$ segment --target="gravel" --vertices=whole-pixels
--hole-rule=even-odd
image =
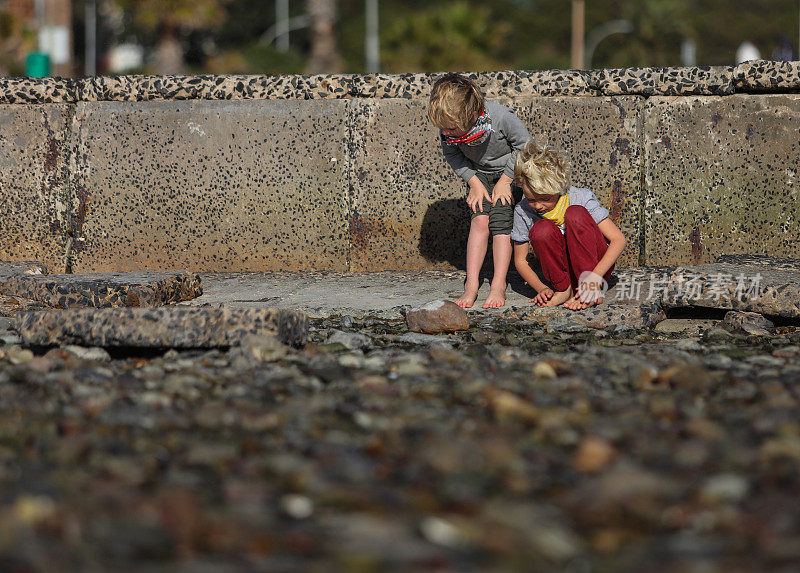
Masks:
[[[120,353],[70,348],[25,348],[16,343],[0,345],[0,562],[4,569],[31,570],[187,569],[192,570],[463,570],[570,569],[593,570],[790,569],[800,561],[800,391],[800,329],[779,325],[769,337],[709,328],[699,341],[684,334],[637,329],[583,330],[564,320],[548,327],[507,314],[473,318],[469,331],[433,336],[408,334],[404,321],[351,315],[312,320],[307,347],[298,349],[260,338],[241,348]]]

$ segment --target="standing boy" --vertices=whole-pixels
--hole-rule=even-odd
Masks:
[[[444,158],[469,187],[467,202],[472,212],[472,216],[467,245],[467,272],[464,293],[455,303],[467,309],[473,306],[480,286],[479,276],[487,248],[489,236],[493,235],[492,247],[494,266],[494,274],[484,308],[503,307],[506,299],[506,277],[512,254],[510,235],[513,223],[514,203],[512,189],[517,149],[521,149],[530,137],[524,125],[509,109],[499,104],[486,101],[478,86],[470,79],[455,73],[448,73],[435,82],[430,97],[428,116],[432,123],[441,130],[441,142]]]
[[[522,186],[524,198],[515,208],[513,229],[511,238],[514,243],[514,261],[519,275],[539,293],[530,301],[542,306],[556,306],[562,304],[567,308],[580,310],[603,302],[604,287],[603,280],[608,281],[614,266],[626,243],[624,235],[609,217],[609,213],[590,190],[569,186],[569,170],[563,159],[546,147],[540,147],[532,139],[517,156],[515,167],[515,181]],[[552,288],[541,281],[528,263],[528,242],[542,266],[542,272]]]

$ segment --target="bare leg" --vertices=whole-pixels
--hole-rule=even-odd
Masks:
[[[550,306],[554,307],[562,304],[566,302],[571,298],[573,294],[573,290],[570,285],[565,291],[556,291],[551,298],[547,302],[544,306]]]
[[[510,240],[510,235],[494,235],[492,251],[493,249],[494,273],[490,288],[490,292],[482,308],[495,308],[504,306],[506,300],[507,274],[511,259],[512,247]]]
[[[488,219],[489,220],[488,214],[472,218],[467,244],[466,269],[467,273],[464,293],[455,303],[464,308],[471,308],[476,300],[479,287],[479,280],[480,272],[486,253],[489,235]]]

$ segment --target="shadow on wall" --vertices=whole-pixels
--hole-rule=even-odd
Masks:
[[[463,199],[448,199],[435,202],[428,206],[423,219],[420,231],[419,248],[420,254],[427,260],[435,263],[440,262],[446,262],[460,270],[466,270],[466,248],[471,219],[469,208]]]

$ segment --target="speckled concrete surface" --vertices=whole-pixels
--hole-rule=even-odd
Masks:
[[[665,308],[702,307],[749,312],[793,318],[800,318],[800,275],[795,264],[784,268],[779,265],[764,266],[723,263],[680,267],[671,272],[668,277],[669,288],[665,289],[660,301]]]
[[[67,189],[69,146],[67,139],[68,128],[72,114],[72,107],[65,105],[36,106],[32,105],[0,105],[0,249],[0,260],[40,260],[52,269],[63,269],[66,240],[69,226]]]
[[[73,267],[76,272],[163,269],[209,270],[302,269],[344,270],[347,265],[345,151],[345,105],[344,101],[308,101],[301,108],[289,102],[186,102],[112,103],[79,104],[77,114],[80,130],[76,154],[79,164],[74,184],[75,202],[85,206],[85,217],[77,218]]]
[[[203,294],[202,284],[199,276],[193,275],[162,272],[149,272],[102,274],[54,274],[50,275],[17,273],[7,276],[2,271],[5,264],[0,262],[0,294],[22,297],[40,302],[50,307],[58,308],[153,307],[192,299]]]
[[[121,347],[129,346],[158,348],[169,346],[176,348],[206,348],[239,345],[249,336],[276,336],[281,342],[295,346],[304,346],[308,331],[307,317],[301,313],[289,310],[267,309],[171,308],[117,308],[22,312],[18,314],[16,329],[26,345],[76,344],[86,346]]]
[[[87,78],[0,78],[0,103],[73,103],[77,101],[142,101],[200,99],[221,100],[260,99],[425,98],[436,73],[392,74],[251,75],[141,76],[102,76]],[[490,97],[599,95],[728,95],[733,93],[799,91],[800,87],[800,62],[776,62],[761,60],[744,63],[738,66],[626,68],[622,69],[568,70],[474,72],[470,74]]]
[[[370,270],[462,267],[468,217],[461,184],[446,167],[423,109],[435,74],[308,75],[304,76],[134,76],[69,79],[0,78],[0,102],[16,102],[0,108],[2,158],[8,165],[1,175],[4,233],[0,259],[39,259],[54,270],[99,271],[139,269],[239,270],[290,269]],[[797,172],[796,92],[800,90],[800,62],[755,61],[733,67],[471,72],[489,97],[511,105],[528,122],[532,132],[568,152],[575,165],[575,182],[595,190],[630,239],[622,264],[707,262],[726,252],[798,255],[794,182]],[[742,208],[754,192],[766,198],[768,210]],[[33,106],[22,102],[77,102],[73,105]],[[643,96],[571,97],[602,93],[639,94]],[[648,116],[647,129],[642,128],[642,107]],[[725,97],[688,96],[684,94],[721,94]],[[683,94],[675,100],[657,94]],[[730,95],[733,90],[758,96]],[[643,201],[641,180],[648,189]]]
[[[800,61],[781,62],[777,61],[756,60],[745,62],[736,66],[734,73],[734,87],[736,92],[754,93],[775,92],[800,92]]]
[[[463,266],[464,252],[469,225],[469,216],[463,183],[446,163],[441,152],[438,133],[426,117],[426,101],[390,99],[351,102],[352,139],[350,159],[351,165],[350,231],[351,253],[351,270],[410,270],[428,267]]]
[[[735,95],[730,97],[650,98],[645,106],[646,128],[645,190],[647,219],[645,226],[646,262],[662,264],[694,264],[714,261],[715,257],[726,254],[756,254],[799,258],[797,222],[800,217],[798,173],[800,169],[800,95]]]
[[[647,96],[658,95],[729,95],[734,93],[734,69],[728,65],[715,67],[708,66],[704,67],[670,67],[593,69],[589,74],[589,83],[603,95],[643,95]]]

